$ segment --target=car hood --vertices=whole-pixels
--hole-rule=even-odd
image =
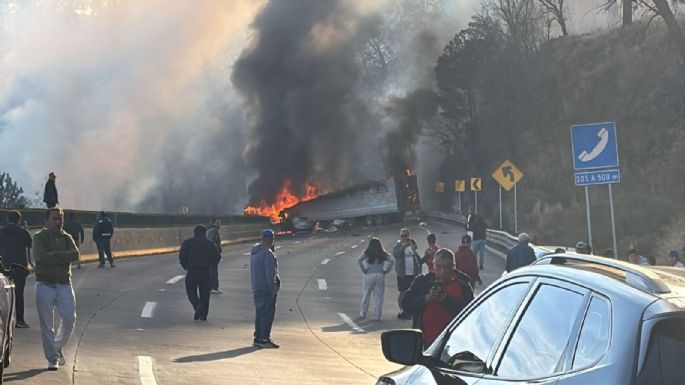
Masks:
[[[383,376],[384,377],[392,378],[395,381],[396,385],[466,385],[467,383],[457,377],[450,376],[443,373],[434,373],[424,366],[418,365],[414,366],[409,366]]]

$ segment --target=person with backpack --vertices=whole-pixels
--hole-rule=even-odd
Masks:
[[[220,231],[221,227],[221,223],[220,219],[212,218],[212,222],[207,228],[206,236],[208,240],[210,240],[218,250],[221,259],[221,254],[222,250],[221,243],[221,235]],[[209,275],[210,273],[210,294],[220,294],[224,293],[219,289],[218,264],[214,264],[210,266]]]
[[[105,211],[101,211],[94,225],[92,233],[93,233],[93,239],[96,243],[100,262],[98,268],[105,268],[105,255],[106,255],[111,268],[116,267],[113,262],[113,258],[111,250],[111,240],[114,231],[112,222],[108,216],[107,216]]]
[[[391,271],[395,263],[394,258],[383,248],[379,239],[374,237],[369,242],[367,249],[357,258],[357,262],[363,274],[363,289],[362,300],[360,310],[360,319],[365,319],[367,314],[370,300],[372,293],[374,297],[375,320],[379,321],[381,319],[384,296],[385,282],[385,275]]]

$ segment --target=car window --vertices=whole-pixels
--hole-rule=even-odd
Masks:
[[[685,377],[685,366],[682,361],[685,356],[685,330],[682,325],[685,324],[685,318],[680,317],[666,320],[659,322],[654,328],[651,335],[644,364],[641,371],[638,376],[637,385],[676,385],[682,384]]]
[[[531,379],[545,377],[557,373],[560,369],[571,333],[584,301],[583,295],[570,290],[550,285],[541,285],[529,305],[521,319],[505,351],[496,375],[501,377],[517,379]]]
[[[484,372],[484,367],[464,365],[469,362],[484,363],[495,344],[497,339],[510,315],[521,301],[527,291],[529,282],[521,282],[504,287],[495,292],[483,301],[470,313],[460,323],[452,332],[441,355],[441,360],[458,369],[473,372]]]
[[[573,362],[572,369],[577,369],[589,366],[601,358],[606,351],[609,344],[610,330],[610,308],[607,302],[596,297],[594,297],[591,301],[582,326]]]

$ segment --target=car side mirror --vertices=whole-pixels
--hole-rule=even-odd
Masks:
[[[401,330],[393,330],[382,333],[381,339],[383,354],[388,361],[404,365],[415,365],[421,362],[423,357],[423,332],[413,329],[403,329]]]

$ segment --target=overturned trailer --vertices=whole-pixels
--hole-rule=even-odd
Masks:
[[[294,230],[293,222],[300,222],[304,220],[312,222],[342,219],[355,224],[376,225],[400,221],[407,216],[419,215],[420,209],[420,203],[416,175],[391,178],[387,180],[362,183],[343,190],[327,194],[308,201],[302,202],[281,212],[282,224],[285,229]]]

